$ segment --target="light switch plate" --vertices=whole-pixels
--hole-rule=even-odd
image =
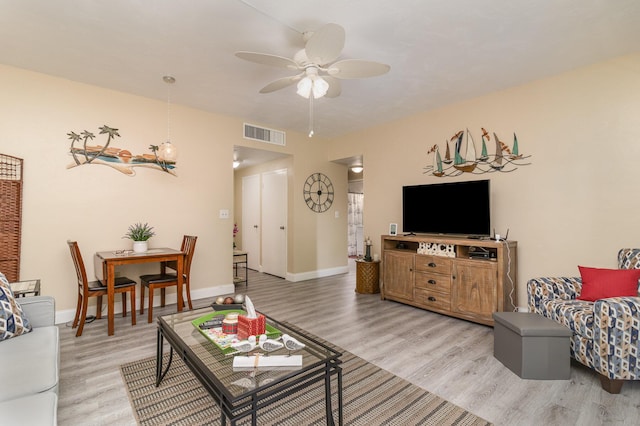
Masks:
[[[227,209],[221,209],[219,212],[219,218],[222,219],[229,219],[229,210]]]

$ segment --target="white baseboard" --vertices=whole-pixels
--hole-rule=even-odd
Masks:
[[[311,279],[326,277],[330,276],[337,275],[350,272],[348,266],[343,267],[339,267],[320,270],[312,271],[301,273],[295,274],[287,273],[286,280],[293,282],[303,281]]]
[[[236,291],[233,283],[229,284],[201,289],[192,290],[191,295],[192,301],[221,295],[232,294]],[[55,314],[55,324],[63,324],[74,320],[75,314],[75,309],[69,309],[65,310],[57,310]],[[166,304],[177,304],[177,295],[174,290],[166,295]],[[122,314],[122,309],[121,296],[116,296],[114,310],[115,314]],[[87,315],[95,315],[96,311],[95,298],[91,298]],[[156,291],[154,295],[153,307],[160,306],[160,292]],[[103,299],[102,314],[104,318],[107,314],[106,299],[104,295]],[[148,305],[148,293],[145,292],[146,297],[144,302],[145,312]],[[139,296],[136,301],[136,308],[139,313],[140,305]],[[137,295],[140,294],[137,288]],[[130,306],[127,307],[130,311]],[[187,303],[185,298],[185,304]]]

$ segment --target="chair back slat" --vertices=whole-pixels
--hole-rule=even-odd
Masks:
[[[197,239],[197,236],[193,236],[185,235],[183,238],[181,249],[185,254],[184,264],[183,269],[184,274],[189,277],[191,265]]]
[[[76,272],[78,286],[82,288],[83,291],[88,291],[88,281],[84,264],[78,245],[76,241],[67,241],[69,247]]]

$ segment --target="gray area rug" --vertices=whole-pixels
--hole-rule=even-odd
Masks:
[[[346,351],[342,351],[344,421],[346,425],[489,425],[490,423],[445,400],[422,389]],[[174,356],[171,368],[158,388],[155,387],[155,357],[121,365],[121,372],[138,422],[142,425],[220,425],[220,411],[215,401],[181,360]],[[258,412],[258,425],[326,425],[323,381],[307,389],[275,403]],[[334,419],[338,419],[336,390],[332,380]],[[249,416],[237,424],[250,424]]]

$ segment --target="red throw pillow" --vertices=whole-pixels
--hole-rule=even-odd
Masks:
[[[608,269],[594,268],[578,266],[582,280],[582,289],[578,298],[579,300],[594,301],[611,297],[634,296],[638,296],[638,281],[640,278],[640,269]]]

